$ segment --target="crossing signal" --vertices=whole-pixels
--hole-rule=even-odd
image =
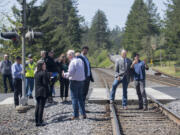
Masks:
[[[2,32],[1,35],[2,38],[9,39],[13,40],[13,41],[17,40],[18,36],[19,35],[15,32]]]
[[[27,39],[32,40],[36,38],[39,38],[43,36],[43,33],[41,32],[28,31],[25,36]]]

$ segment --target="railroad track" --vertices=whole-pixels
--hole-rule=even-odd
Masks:
[[[164,75],[165,77],[154,75],[147,74],[147,76],[146,74],[147,80],[154,82],[157,82],[161,84],[173,87],[180,87],[180,78],[179,77],[175,77],[164,73],[158,70],[154,69],[152,70],[155,71],[155,72],[161,74],[159,75]],[[110,59],[113,64],[114,62],[114,61],[111,57],[111,55],[109,55],[109,59]]]
[[[180,85],[180,80],[175,78],[168,77],[164,77],[153,75],[146,74],[148,75],[146,75],[147,79],[148,80],[149,80],[153,82],[158,82],[165,85],[175,87],[179,87]]]
[[[148,111],[138,110],[138,105],[136,104],[132,104],[128,105],[128,109],[126,110],[122,109],[121,105],[115,104],[110,104],[110,108],[112,120],[113,134],[116,135],[180,135],[180,116],[179,116],[170,110],[151,96],[147,95],[149,99],[148,107],[149,105]],[[108,97],[109,95],[110,89],[108,79],[106,78],[113,77],[112,75],[108,74],[102,70],[100,70],[96,69],[96,71],[100,76],[101,77],[105,87],[106,87]]]

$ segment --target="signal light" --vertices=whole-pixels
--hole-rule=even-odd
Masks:
[[[43,33],[41,32],[28,31],[25,36],[27,39],[32,40],[35,38],[39,38],[43,36]]]
[[[2,32],[1,35],[1,37],[7,39],[16,40],[18,38],[18,34],[15,32]]]

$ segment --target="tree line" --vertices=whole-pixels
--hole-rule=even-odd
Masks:
[[[157,11],[157,7],[153,2],[153,0],[134,0],[134,4],[132,5],[131,10],[127,18],[126,24],[124,28],[116,27],[111,30],[108,26],[108,22],[107,18],[105,14],[102,10],[97,10],[93,18],[90,26],[86,24],[85,19],[79,15],[78,10],[78,1],[74,0],[45,0],[41,5],[37,6],[35,3],[39,0],[31,0],[27,5],[27,29],[31,30],[40,31],[44,33],[43,38],[30,41],[26,41],[26,50],[27,54],[32,53],[35,57],[39,57],[39,50],[55,50],[57,56],[58,55],[66,51],[70,48],[74,48],[76,51],[80,51],[81,45],[86,45],[90,47],[90,57],[96,58],[97,55],[104,50],[107,50],[107,52],[116,52],[123,48],[128,50],[131,54],[138,52],[149,60],[153,59],[158,61],[160,56],[166,60],[170,59],[175,61],[180,65],[180,19],[180,0],[168,0],[166,3],[167,8],[165,12],[165,18],[161,19]],[[2,31],[16,31],[21,34],[20,28],[22,25],[22,11],[16,6],[12,6],[13,17],[6,16],[13,27],[9,27],[5,25],[2,27]],[[19,39],[11,41],[0,39],[0,43],[2,44],[1,51],[5,53],[5,52],[9,52],[12,57],[15,56],[21,52],[21,40]],[[16,0],[20,4],[20,0]]]

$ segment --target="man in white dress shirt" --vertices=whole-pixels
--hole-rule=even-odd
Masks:
[[[84,68],[84,64],[82,60],[78,58],[75,57],[75,53],[74,50],[70,50],[67,52],[67,56],[70,62],[69,66],[68,71],[67,73],[63,73],[63,77],[68,78],[69,78],[70,82],[70,84],[71,98],[74,112],[73,115],[72,120],[80,118],[79,117],[79,109],[82,116],[84,120],[85,118],[86,120],[86,114],[84,104],[85,106],[83,99],[83,89],[85,77]]]

